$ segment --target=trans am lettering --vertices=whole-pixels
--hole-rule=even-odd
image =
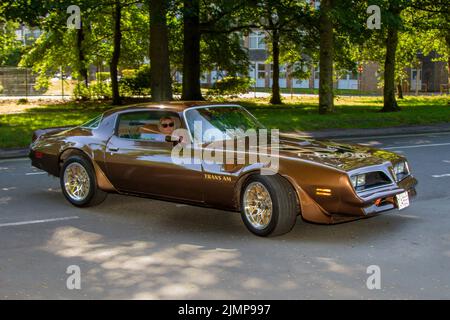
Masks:
[[[222,181],[225,182],[232,182],[231,177],[225,176],[216,175],[210,174],[204,174],[204,178],[208,180]]]

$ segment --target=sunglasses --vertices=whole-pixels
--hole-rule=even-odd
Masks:
[[[170,122],[172,123],[163,123],[160,125],[164,128],[170,127],[174,127],[174,122]]]

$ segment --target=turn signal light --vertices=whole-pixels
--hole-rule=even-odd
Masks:
[[[329,196],[331,196],[331,189],[317,188],[316,189],[316,195]]]

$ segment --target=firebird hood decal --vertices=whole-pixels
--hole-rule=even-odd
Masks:
[[[387,161],[395,161],[402,157],[387,151],[375,149],[359,145],[346,144],[329,141],[319,141],[299,136],[288,135],[288,136],[280,135],[279,151],[280,155],[290,157],[316,162],[333,167],[338,169],[347,171],[366,166],[382,164]]]
[[[240,143],[234,144],[245,144],[250,152],[258,152],[267,153],[273,155],[279,154],[281,163],[284,158],[303,160],[327,166],[344,171],[349,171],[363,167],[383,164],[388,161],[395,162],[403,158],[394,153],[360,145],[347,144],[330,141],[320,141],[300,136],[280,134],[279,139],[279,144],[276,146],[272,144],[262,145],[249,145],[249,141],[242,137],[238,139]],[[216,143],[224,148],[224,141],[217,141],[209,145],[209,148]],[[265,141],[271,141],[270,138]]]

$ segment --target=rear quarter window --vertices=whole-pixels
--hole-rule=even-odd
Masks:
[[[101,122],[103,115],[100,115],[88,121],[80,126],[81,128],[94,129],[98,128]]]

